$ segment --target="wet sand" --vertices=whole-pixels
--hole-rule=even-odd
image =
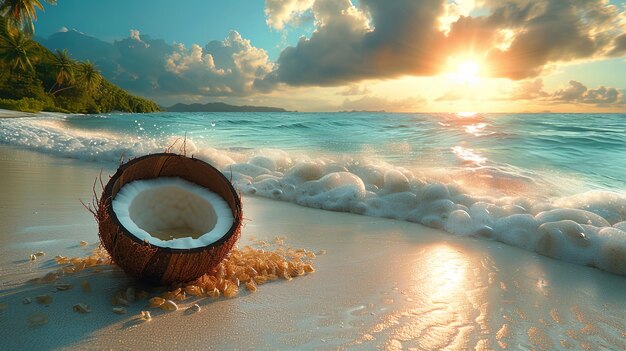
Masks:
[[[261,285],[256,293],[243,292],[235,299],[206,299],[182,303],[183,308],[197,302],[203,310],[193,314],[180,311],[165,313],[154,312],[152,322],[135,323],[136,315],[145,308],[145,301],[134,302],[125,316],[111,312],[111,298],[116,291],[136,284],[115,267],[66,279],[74,288],[67,291],[55,291],[52,285],[31,285],[28,280],[42,275],[56,267],[52,259],[55,255],[86,256],[98,241],[96,224],[77,199],[90,200],[93,182],[103,165],[61,158],[0,146],[0,304],[7,304],[0,312],[0,350],[81,349],[402,349],[413,348],[425,350],[452,349],[537,349],[626,349],[626,278],[596,270],[547,258],[496,242],[458,237],[411,223],[303,208],[292,204],[250,197],[243,197],[246,223],[240,245],[249,244],[252,237],[270,241],[276,236],[285,236],[287,245],[327,253],[314,259],[316,273],[288,281],[277,281]],[[35,312],[45,313],[50,320],[45,326],[28,327],[27,316]],[[22,299],[48,293],[54,301],[47,307],[34,303],[23,305]],[[72,311],[72,305],[78,302],[89,303],[93,312],[82,315]],[[82,292],[77,286],[84,280],[90,280],[91,293]],[[30,263],[28,255],[43,250],[46,255]],[[103,170],[105,178],[115,170],[112,164]],[[81,239],[90,242],[85,248],[79,245]]]

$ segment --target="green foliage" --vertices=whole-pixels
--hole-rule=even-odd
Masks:
[[[3,30],[5,20],[0,16],[0,98],[2,102],[1,108],[32,112],[42,110],[69,113],[104,113],[113,111],[134,112],[140,113],[159,111],[158,105],[152,101],[132,95],[104,79],[95,66],[89,62],[77,62],[71,59],[66,51],[57,51],[56,55],[20,33]]]
[[[99,71],[95,68],[97,67],[89,61],[79,63],[77,68],[78,74],[78,83],[80,87],[84,89],[88,92],[93,94],[100,88],[103,78]]]
[[[6,25],[8,29],[14,32],[22,32],[30,37],[34,32],[34,25],[33,21],[37,19],[37,9],[44,11],[43,6],[39,0],[2,0],[0,3],[0,16],[6,19]],[[51,4],[56,4],[56,0],[47,0],[45,1]]]
[[[0,99],[0,108],[5,109],[21,111],[26,112],[33,112],[33,113],[42,111],[44,107],[44,102],[38,100],[33,98],[29,98],[25,97],[27,98],[22,98],[18,100],[10,99]]]
[[[31,62],[30,55],[35,46],[33,41],[25,35],[18,31],[10,31],[4,26],[0,26],[0,60],[7,63],[10,71],[17,72],[33,71],[33,66]]]

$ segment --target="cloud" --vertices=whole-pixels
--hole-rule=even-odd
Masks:
[[[203,48],[194,44],[189,50],[181,44],[175,45],[175,51],[165,59],[165,67],[167,71],[173,73],[179,78],[188,82],[193,86],[195,91],[189,91],[185,93],[194,93],[207,96],[244,95],[251,93],[254,80],[263,77],[273,69],[273,64],[270,62],[266,51],[252,46],[249,40],[242,38],[238,32],[232,30],[224,41],[211,41]]]
[[[161,40],[154,40],[133,30],[129,38],[113,43],[119,54],[116,63],[116,70],[112,73],[114,82],[137,93],[155,97],[166,95],[229,96],[243,96],[252,93],[252,84],[255,79],[265,76],[273,68],[266,51],[252,46],[249,40],[242,38],[238,32],[232,30],[223,41],[211,41],[203,47],[195,44],[188,48],[181,44],[170,45]]]
[[[495,64],[493,71],[493,75],[517,79],[522,79],[536,76],[541,73],[545,66],[550,63],[571,61],[579,59],[600,57],[604,55],[614,37],[623,31],[615,31],[614,25],[618,20],[619,11],[615,6],[609,5],[603,0],[558,0],[527,3],[515,2],[515,11],[510,11],[505,7],[501,7],[502,15],[497,12],[489,17],[496,19],[501,16],[497,26],[501,28],[504,23],[517,32],[506,50],[490,50],[487,59]]]
[[[422,98],[418,97],[409,97],[404,99],[394,100],[373,96],[365,96],[361,98],[352,100],[346,98],[340,108],[344,110],[369,111],[414,111],[418,108],[425,105],[426,101]]]
[[[344,89],[339,92],[339,94],[348,96],[357,95],[365,95],[370,93],[370,91],[368,87],[364,85],[354,84],[348,86]]]
[[[309,38],[301,38],[296,45],[284,49],[279,56],[275,70],[255,84],[267,90],[281,84],[296,86],[336,86],[354,83],[366,79],[383,79],[404,76],[427,76],[441,74],[449,57],[462,56],[476,57],[489,63],[490,75],[518,80],[537,76],[551,64],[582,59],[594,59],[607,56],[611,49],[621,52],[621,39],[615,40],[625,32],[619,25],[619,8],[603,0],[541,0],[537,1],[519,0],[483,0],[479,13],[486,15],[470,16],[472,1],[456,1],[454,6],[445,0],[396,0],[392,2],[381,0],[360,0],[357,7],[349,0],[314,0],[310,10],[315,19],[316,29]],[[299,2],[298,11],[303,11],[304,3]]]
[[[549,96],[549,94],[543,90],[543,81],[541,78],[537,78],[533,80],[527,80],[519,82],[509,97],[509,99],[514,100],[532,100],[541,98],[545,98]]]
[[[130,39],[131,39],[139,43],[141,43],[145,46],[147,47],[150,45],[142,41],[140,31],[135,29],[131,29],[130,32]]]
[[[601,86],[594,89],[590,89],[582,83],[574,80],[570,80],[567,86],[550,93],[543,90],[543,82],[539,77],[538,79],[522,81],[517,84],[509,95],[503,100],[528,100],[543,101],[549,103],[557,103],[580,104],[595,105],[599,107],[604,107],[617,106],[626,104],[626,96],[624,92],[612,87],[607,87]]]
[[[135,29],[131,29],[130,32],[130,38],[136,41],[141,42],[140,33],[140,31]]]
[[[623,104],[626,102],[622,93],[615,88],[601,86],[596,89],[589,89],[584,85],[577,81],[571,80],[566,88],[558,90],[553,94],[552,98],[554,101],[587,104],[594,104],[601,107],[616,104]]]
[[[626,55],[626,34],[622,34],[622,35],[614,39],[614,46],[610,53],[609,54],[613,56],[622,56]]]
[[[302,20],[308,18],[307,13],[312,6],[315,0],[265,0],[265,12],[267,25],[274,29],[281,30],[287,25],[298,25]]]
[[[469,94],[467,90],[455,89],[453,89],[446,92],[442,95],[435,99],[435,101],[455,101],[467,99]]]

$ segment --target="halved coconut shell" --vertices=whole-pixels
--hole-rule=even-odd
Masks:
[[[114,262],[130,275],[142,280],[163,284],[178,282],[186,282],[197,278],[210,271],[225,258],[240,236],[242,217],[241,200],[229,180],[215,168],[200,160],[170,153],[162,153],[148,155],[131,160],[121,166],[108,182],[100,199],[97,215],[101,242],[111,256]],[[229,230],[218,240],[208,245],[194,248],[180,248],[162,247],[140,239],[121,224],[113,208],[113,199],[124,185],[137,180],[145,180],[163,177],[178,177],[216,193],[226,201],[232,212],[233,222]]]

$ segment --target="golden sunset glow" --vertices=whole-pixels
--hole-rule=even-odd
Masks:
[[[454,82],[458,84],[477,85],[480,81],[479,74],[481,70],[479,64],[472,60],[465,60],[457,64],[456,70],[449,75],[450,79]]]

